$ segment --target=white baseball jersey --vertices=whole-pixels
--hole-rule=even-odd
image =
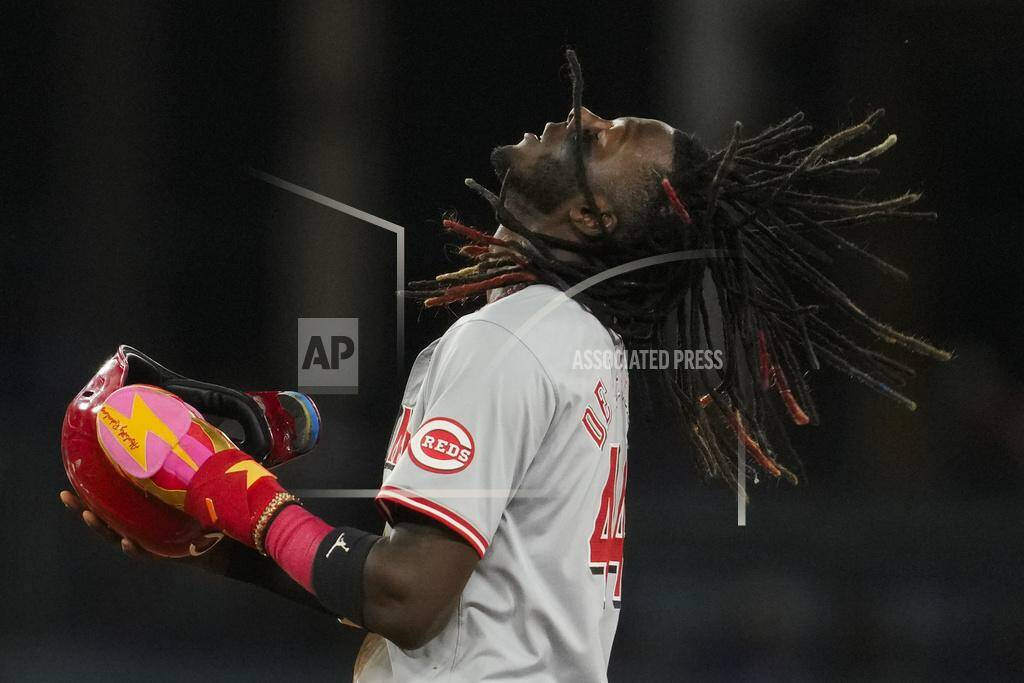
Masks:
[[[388,642],[392,681],[605,681],[621,597],[628,416],[628,373],[611,363],[594,363],[595,358],[610,359],[622,347],[594,316],[554,287],[534,284],[462,318],[418,356],[405,391],[402,410],[387,454],[384,480],[377,501],[386,519],[400,505],[435,519],[465,539],[481,557],[461,597],[458,609],[440,635],[418,650],[405,651]]]

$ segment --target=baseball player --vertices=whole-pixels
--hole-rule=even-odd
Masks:
[[[738,441],[763,473],[796,481],[784,464],[778,427],[786,420],[803,425],[817,420],[805,375],[823,363],[837,368],[899,403],[913,404],[895,388],[908,368],[860,344],[827,321],[831,309],[873,337],[937,358],[949,355],[862,312],[809,258],[836,245],[888,273],[896,269],[839,237],[836,226],[924,215],[907,210],[916,195],[874,201],[828,196],[813,184],[821,178],[848,177],[891,146],[894,136],[858,154],[838,155],[839,148],[869,131],[877,116],[809,146],[798,141],[809,132],[797,116],[746,139],[738,127],[727,149],[709,153],[692,137],[660,121],[629,117],[605,120],[582,108],[579,66],[570,52],[575,101],[568,117],[491,154],[502,189],[496,195],[469,181],[493,206],[501,227],[492,235],[450,220],[444,226],[465,240],[469,267],[409,286],[428,308],[486,296],[487,305],[462,318],[418,355],[385,459],[383,482],[376,501],[388,525],[383,535],[328,523],[309,512],[260,465],[236,450],[216,454],[205,460],[188,486],[183,509],[202,523],[234,538],[202,560],[225,575],[248,580],[314,604],[371,633],[356,664],[356,681],[604,681],[623,595],[630,351],[642,348],[696,349],[710,345],[712,318],[724,348],[724,365],[714,373],[692,373],[670,366],[661,375],[690,433],[704,473],[736,483],[732,457]],[[90,510],[81,510],[85,522],[110,534]],[[66,506],[82,509],[71,492],[61,493]],[[805,289],[816,294],[815,308],[805,304]],[[130,538],[120,540],[127,552],[137,551]],[[716,296],[704,296],[709,276]]]

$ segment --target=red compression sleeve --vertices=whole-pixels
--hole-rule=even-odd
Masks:
[[[312,572],[316,551],[323,540],[333,528],[321,519],[298,505],[289,505],[276,515],[267,532],[264,546],[269,556],[294,580],[311,593],[314,593],[312,586]]]

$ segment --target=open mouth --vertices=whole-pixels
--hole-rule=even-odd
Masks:
[[[544,129],[540,135],[528,132],[523,134],[523,141],[529,141],[544,142],[546,137],[551,130],[566,129],[571,125],[573,118],[572,111],[570,113],[566,120],[561,122],[550,122],[546,123]]]

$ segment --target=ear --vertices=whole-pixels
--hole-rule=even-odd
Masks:
[[[614,232],[618,222],[616,214],[603,195],[595,195],[596,211],[581,201],[570,208],[569,217],[574,230],[587,236],[594,237],[606,233]]]

